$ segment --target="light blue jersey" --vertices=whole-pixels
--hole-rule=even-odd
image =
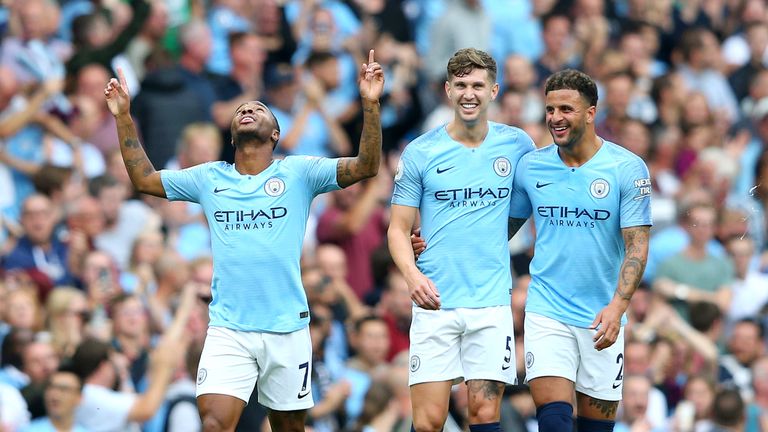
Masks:
[[[265,170],[257,175],[244,175],[237,172],[234,165],[223,162],[206,163],[179,171],[161,171],[161,178],[168,199],[201,203],[210,227],[214,267],[212,290],[213,300],[210,306],[210,324],[236,330],[287,333],[306,327],[309,320],[307,300],[301,281],[299,264],[302,244],[311,202],[316,195],[338,188],[336,177],[337,160],[302,156],[292,156],[282,160],[276,160]]]
[[[537,235],[534,257],[530,265],[531,281],[528,291],[526,311],[536,313],[569,325],[589,327],[597,315],[610,301],[617,287],[620,268],[624,257],[624,243],[621,229],[634,226],[651,225],[650,202],[651,186],[648,169],[641,159],[629,151],[613,143],[604,141],[597,153],[581,167],[567,167],[561,159],[555,144],[530,153],[521,159],[516,171],[510,217],[526,218],[533,214]],[[622,325],[627,321],[622,316]]]
[[[489,122],[489,132],[480,147],[469,148],[452,139],[444,126],[431,130],[410,143],[403,152],[396,176],[392,204],[419,208],[421,219],[421,234],[428,246],[417,262],[419,270],[434,282],[440,295],[442,309],[491,307],[510,304],[510,290],[512,286],[507,238],[509,205],[515,167],[520,157],[536,148],[529,136],[517,128]]]

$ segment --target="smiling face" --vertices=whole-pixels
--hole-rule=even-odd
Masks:
[[[473,124],[486,118],[488,107],[491,101],[495,100],[498,93],[499,86],[491,81],[487,70],[475,68],[468,73],[462,76],[452,76],[450,80],[445,83],[445,89],[449,99],[455,110],[455,118],[465,123]]]
[[[244,141],[271,142],[275,147],[280,135],[279,125],[275,116],[264,104],[258,101],[251,101],[243,104],[237,108],[231,124],[232,142],[236,147]]]
[[[553,139],[554,143],[560,147],[572,148],[584,139],[585,132],[590,125],[594,128],[595,107],[589,105],[577,90],[563,89],[548,92],[546,98],[546,123]]]

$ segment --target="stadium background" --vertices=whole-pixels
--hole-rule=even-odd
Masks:
[[[362,121],[354,75],[371,47],[386,71],[386,93],[381,102],[385,159],[376,179],[317,198],[310,216],[302,262],[303,280],[313,312],[315,409],[309,415],[313,430],[409,431],[407,332],[411,305],[403,278],[397,273],[386,250],[385,237],[394,166],[408,140],[453,118],[442,91],[447,59],[459,48],[471,46],[489,51],[498,62],[500,93],[489,115],[496,121],[524,128],[540,147],[551,143],[545,126],[542,84],[551,72],[574,66],[590,74],[599,83],[598,134],[633,151],[647,162],[652,176],[654,228],[645,282],[631,303],[626,352],[624,401],[616,430],[768,430],[768,367],[764,328],[768,298],[768,257],[765,214],[768,198],[768,12],[763,0],[129,0],[3,0],[0,4],[0,318],[3,339],[0,360],[0,395],[0,425],[12,432],[46,411],[41,401],[48,376],[84,339],[95,338],[112,343],[123,392],[145,392],[155,369],[173,368],[173,376],[154,418],[141,424],[145,431],[164,430],[169,405],[193,393],[195,362],[204,339],[212,269],[207,225],[198,207],[138,195],[132,188],[119,153],[114,121],[104,104],[103,87],[118,66],[126,71],[141,139],[155,168],[182,168],[233,155],[228,129],[233,110],[242,100],[264,99],[279,118],[283,133],[276,153],[335,157],[355,154]],[[525,227],[510,243],[518,363],[522,363],[522,318],[534,232]],[[535,430],[534,406],[525,386],[514,386],[505,395],[502,424],[506,431]],[[191,308],[176,357],[154,362],[153,350],[186,297]],[[466,404],[459,385],[453,395],[448,430],[463,430]],[[239,430],[261,430],[264,412],[253,402],[247,408]],[[706,251],[695,267],[679,258],[693,237]],[[691,208],[714,208],[713,220],[692,217]],[[177,431],[195,427],[176,423]]]

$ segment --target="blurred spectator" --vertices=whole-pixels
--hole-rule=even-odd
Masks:
[[[243,32],[247,32],[251,29],[251,25],[247,18],[247,0],[213,0],[209,10],[207,20],[211,33],[212,48],[206,67],[211,72],[222,75],[228,75],[232,66],[232,59],[230,55],[232,45],[229,37],[234,33]]]
[[[29,329],[11,328],[10,332],[3,338],[0,350],[0,383],[6,384],[11,386],[18,391],[29,383],[29,378],[22,370],[22,354],[27,345],[34,341],[35,335],[33,331]]]
[[[145,65],[148,56],[157,50],[162,49],[161,42],[168,28],[168,19],[169,21],[168,7],[164,1],[156,0],[149,0],[150,8],[150,12],[139,33],[130,41],[125,50],[125,55],[138,81],[143,81],[147,72]]]
[[[109,22],[105,13],[99,10],[78,17],[72,22],[74,53],[66,63],[67,73],[72,76],[79,75],[80,69],[91,64],[98,64],[108,70],[115,71],[120,66],[123,70],[127,77],[132,94],[138,94],[138,79],[128,60],[123,53],[131,41],[141,30],[150,13],[151,5],[145,0],[131,0],[130,4],[132,11],[130,21],[123,27],[117,22],[115,14],[111,15],[113,21]]]
[[[156,278],[156,284],[154,292],[150,293],[146,302],[149,308],[149,314],[153,328],[161,332],[171,324],[173,317],[172,309],[173,303],[189,281],[190,275],[188,263],[183,258],[173,251],[165,251],[154,263],[154,274]]]
[[[685,430],[702,431],[708,431],[712,426],[712,412],[715,393],[715,385],[712,380],[704,376],[695,375],[688,378],[684,387],[683,400],[679,402],[671,418],[671,423],[670,427],[674,430],[687,431]]]
[[[212,120],[211,108],[216,100],[216,92],[206,72],[205,66],[212,49],[212,38],[210,29],[204,21],[192,20],[181,27],[179,31],[179,38],[182,48],[182,52],[177,65],[177,69],[186,85],[194,91],[197,96],[197,103],[206,110],[204,120],[208,121]]]
[[[556,71],[558,71],[574,64],[573,53],[571,52],[572,38],[571,19],[567,16],[557,12],[553,12],[546,15],[541,18],[542,31],[542,38],[544,42],[544,51],[540,57],[534,62],[537,78],[537,86],[541,86],[544,82],[546,78]]]
[[[713,406],[713,426],[708,432],[735,432],[743,430],[745,415],[745,403],[738,390],[730,388],[723,388],[716,393]]]
[[[35,269],[41,272],[57,285],[73,284],[74,280],[69,259],[68,246],[59,240],[54,234],[54,217],[50,199],[42,195],[32,195],[24,201],[22,208],[21,223],[24,230],[24,236],[18,240],[16,247],[3,259],[3,267],[6,271],[16,269]]]
[[[91,313],[85,294],[76,288],[62,286],[56,288],[48,297],[46,306],[47,318],[46,330],[51,335],[51,342],[59,358],[69,360],[73,354],[76,348],[81,342],[84,336],[85,324],[89,322]]]
[[[29,378],[29,383],[21,389],[21,393],[27,403],[28,409],[33,419],[41,417],[46,415],[46,408],[44,402],[44,394],[47,384],[59,367],[60,360],[51,343],[39,336],[36,339],[25,346],[22,352],[22,372],[26,374]]]
[[[632,375],[628,374],[624,376],[621,406],[614,429],[617,432],[625,432],[641,430],[652,431],[661,431],[661,428],[654,428],[647,417],[648,397],[651,386],[650,380],[645,375]]]
[[[739,118],[739,111],[737,101],[724,75],[717,69],[720,64],[718,42],[712,31],[704,28],[695,28],[685,32],[680,42],[681,63],[677,66],[688,89],[697,89],[703,92],[709,104],[715,112],[718,118],[726,122],[736,122]]]
[[[114,118],[110,115],[104,100],[103,90],[104,84],[110,77],[110,71],[102,65],[95,63],[90,63],[83,65],[73,77],[75,81],[75,95],[89,100],[98,110],[94,113],[87,113],[92,117],[87,120],[94,123],[90,129],[91,134],[81,138],[86,142],[90,143],[100,150],[105,157],[111,150],[119,148]]]
[[[0,407],[0,428],[10,431],[21,430],[30,422],[30,416],[26,404],[18,389],[0,381],[0,400],[4,401]]]
[[[690,239],[690,243],[680,252],[661,262],[653,286],[654,291],[671,300],[680,314],[687,319],[689,315],[685,305],[693,302],[706,301],[716,304],[723,310],[729,310],[732,294],[730,285],[733,281],[733,264],[726,258],[714,255],[708,251],[708,244],[713,239],[716,220],[716,213],[714,207],[704,204],[695,204],[689,208],[683,219],[684,227]]]
[[[149,359],[149,352],[151,347],[148,314],[144,306],[138,297],[128,294],[121,294],[110,300],[110,314],[112,325],[112,337],[111,341],[112,348],[123,356],[128,363],[128,371],[133,388],[142,391],[147,387],[146,383]]]
[[[344,378],[351,384],[351,390],[346,402],[347,421],[353,424],[362,413],[365,395],[379,376],[386,374],[387,366],[386,357],[389,351],[389,336],[386,323],[380,318],[373,316],[367,316],[356,320],[350,334],[351,347],[355,350],[355,355],[348,360]]]
[[[738,321],[743,318],[756,316],[768,302],[768,291],[764,288],[768,287],[768,275],[760,272],[756,264],[757,255],[755,245],[752,239],[747,236],[731,238],[727,244],[728,252],[734,264],[735,274],[735,279],[731,286],[734,295],[727,315],[730,322]]]
[[[132,115],[136,121],[150,160],[154,166],[164,167],[173,156],[176,149],[175,144],[185,126],[210,119],[210,106],[203,103],[201,92],[195,85],[189,71],[184,71],[182,66],[174,66],[168,58],[154,67],[148,69],[140,91],[132,102]],[[213,88],[203,80],[206,97],[212,96],[207,92]],[[127,172],[118,151],[119,165],[123,172]]]
[[[86,432],[88,431],[75,421],[75,412],[82,399],[83,381],[72,371],[71,367],[66,366],[53,371],[49,379],[44,385],[44,394],[45,416],[32,421],[26,428],[21,429],[22,432],[46,432],[62,430],[72,432]]]
[[[115,260],[120,269],[127,268],[131,247],[140,233],[146,229],[156,228],[159,221],[156,216],[146,204],[136,200],[128,200],[128,192],[125,187],[108,174],[91,180],[89,187],[90,193],[99,201],[106,223],[105,230],[95,239],[97,248],[110,254]]]
[[[262,39],[267,56],[267,62],[270,64],[283,63],[290,63],[294,52],[296,51],[296,42],[286,17],[285,6],[280,2],[276,0],[252,0],[252,19],[254,29]]]
[[[768,65],[768,32],[768,21],[764,20],[758,21],[747,22],[745,27],[743,36],[748,46],[748,58],[741,66],[736,69],[728,76],[728,80],[731,87],[737,100],[740,101],[745,98],[748,94],[749,87],[756,75]],[[723,53],[726,57],[729,51],[725,49],[725,43]]]
[[[261,38],[254,33],[244,32],[235,32],[228,35],[228,55],[231,65],[224,74],[213,76],[212,81],[216,94],[216,102],[212,107],[213,122],[221,129],[222,140],[229,145],[221,147],[221,156],[217,155],[216,160],[234,161],[234,146],[230,145],[232,140],[230,128],[232,113],[245,101],[263,99],[263,88],[264,84],[262,79],[266,57],[262,44]]]
[[[82,403],[77,408],[76,420],[91,431],[130,431],[138,429],[136,422],[144,422],[153,417],[162,403],[174,369],[185,352],[185,348],[182,342],[182,331],[195,300],[195,291],[189,289],[183,295],[173,323],[163,336],[150,355],[148,370],[148,387],[143,393],[130,393],[130,380],[124,361],[110,348],[109,344],[96,340],[85,340],[77,349],[73,357],[73,366],[77,373],[85,383]],[[114,388],[122,389],[117,392]]]
[[[388,275],[381,294],[381,298],[379,302],[378,314],[387,324],[390,341],[390,348],[386,360],[391,361],[399,354],[403,352],[407,352],[409,347],[409,333],[412,315],[413,305],[408,287],[404,277],[399,271],[391,271]]]
[[[203,346],[199,343],[192,343],[188,349],[185,358],[183,375],[171,383],[166,393],[165,400],[167,414],[163,430],[167,432],[198,432],[203,430],[196,403],[195,386],[195,379]]]
[[[445,12],[432,25],[430,29],[429,47],[425,60],[424,68],[430,81],[440,85],[444,81],[446,72],[444,66],[452,55],[461,48],[470,47],[476,48],[487,52],[491,51],[492,39],[491,35],[492,25],[491,18],[485,11],[480,0],[453,0],[452,3],[446,5]],[[471,27],[472,31],[463,31]]]
[[[718,377],[718,382],[728,384],[736,387],[745,399],[751,400],[753,393],[751,368],[755,361],[765,354],[765,330],[762,323],[753,319],[745,318],[734,324],[732,331],[727,340],[728,353],[720,357],[720,361]]]
[[[346,273],[347,281],[355,293],[363,301],[374,288],[371,264],[372,253],[384,242],[388,223],[387,213],[381,201],[382,191],[382,175],[358,184],[332,192],[329,204],[319,218],[317,229],[317,238],[319,243],[333,243],[341,247],[345,254],[348,267],[356,271]]]

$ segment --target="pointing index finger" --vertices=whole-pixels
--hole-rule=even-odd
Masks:
[[[369,65],[375,61],[374,58],[374,49],[371,49],[369,52],[368,61],[368,65]]]
[[[119,79],[120,84],[126,92],[128,89],[127,84],[122,68],[117,68],[117,71]]]

